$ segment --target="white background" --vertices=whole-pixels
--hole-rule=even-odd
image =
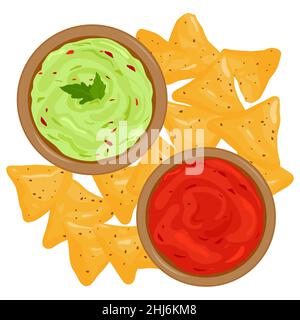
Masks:
[[[23,1],[9,0],[1,3],[0,13],[1,17],[0,74],[0,222],[0,298],[56,299],[243,299],[300,298],[300,216],[299,203],[300,189],[299,185],[300,171],[299,133],[300,127],[300,82],[299,1],[295,0],[158,0],[133,0],[35,1]],[[292,186],[276,195],[277,215],[277,226],[275,236],[270,249],[260,264],[251,272],[239,280],[225,286],[209,288],[193,287],[177,282],[166,276],[158,270],[142,270],[138,272],[136,280],[132,285],[124,285],[110,265],[90,287],[83,287],[78,281],[69,264],[67,244],[62,244],[51,250],[44,249],[41,242],[47,220],[47,216],[34,223],[28,224],[22,221],[15,190],[5,171],[8,165],[19,164],[43,164],[47,163],[32,147],[25,137],[18,121],[16,103],[16,93],[19,75],[26,61],[38,45],[51,35],[65,28],[81,24],[105,24],[120,28],[134,35],[140,27],[155,31],[167,37],[176,19],[186,12],[195,13],[203,26],[210,41],[219,49],[223,48],[252,50],[273,47],[279,48],[282,52],[282,58],[279,69],[270,82],[264,96],[277,95],[281,97],[282,126],[280,131],[279,144],[282,164],[294,173],[295,181]],[[97,190],[90,177],[79,177],[86,187],[93,191]]]

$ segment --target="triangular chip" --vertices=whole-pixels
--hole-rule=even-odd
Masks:
[[[140,29],[137,33],[137,34],[136,38],[140,41],[152,52],[157,52],[164,51],[168,50],[169,45],[168,41],[167,41],[157,34],[148,30]]]
[[[107,256],[95,235],[93,228],[79,225],[69,222],[68,221],[65,225],[66,234],[68,239],[69,253],[71,265],[79,280],[83,285],[87,286],[93,283],[96,278],[109,262]]]
[[[128,181],[127,188],[130,194],[134,194],[136,197],[136,204],[140,194],[140,193],[145,183],[157,166],[157,164],[145,164],[139,163],[139,164],[133,167],[134,169]]]
[[[171,103],[169,102],[166,115],[165,126],[168,130],[172,141],[175,147],[176,152],[179,152],[185,149],[183,141],[184,137],[184,130],[188,136],[190,131],[192,134],[190,138],[192,148],[199,147],[215,147],[218,143],[220,139],[218,135],[209,130],[207,126],[208,122],[216,118],[216,115],[207,111],[204,108]],[[202,132],[197,133],[197,129],[202,129]],[[201,138],[204,133],[204,142]],[[192,129],[188,131],[188,129]]]
[[[72,174],[53,166],[48,166],[32,165],[30,166],[11,166],[7,168],[8,175],[12,180],[17,190],[19,201],[23,216],[23,219],[28,222],[35,221],[49,211],[52,207],[59,199],[70,183],[72,176]]]
[[[273,194],[275,194],[289,186],[293,181],[294,179],[293,175],[289,172],[281,167],[275,168],[263,168],[257,167],[257,168],[261,173],[267,182]]]
[[[142,158],[140,163],[143,164],[147,164],[158,165],[172,156],[173,156],[175,150],[174,149],[170,144],[161,137],[159,135],[159,137],[147,152]]]
[[[142,188],[147,179],[155,168],[155,165],[138,164],[137,166],[128,167],[113,173],[96,176],[93,177],[100,191],[104,197],[104,199],[108,201],[111,210],[122,224],[128,224],[131,220],[133,212],[136,206]]]
[[[111,211],[118,218],[120,222],[124,224],[128,224],[131,220],[133,212],[137,202],[137,197],[134,193],[130,192],[127,188],[128,182],[132,175],[135,171],[134,167],[128,167],[123,169],[109,174],[105,174],[93,177],[100,191],[106,200],[109,202]]]
[[[132,283],[134,281],[137,269],[150,268],[155,268],[155,266],[146,253],[141,244],[136,227],[125,227],[100,224],[95,227],[95,233],[98,239],[105,251],[109,260],[123,281],[128,284]]]
[[[98,223],[103,223],[109,220],[113,215],[109,206],[106,201],[98,196],[93,194],[88,191],[79,183],[73,180],[59,203],[51,209],[47,226],[43,241],[44,246],[47,248],[51,248],[64,241],[67,239],[64,226],[65,222],[68,221],[78,224],[88,226],[92,226]]]
[[[240,89],[246,101],[253,102],[259,99],[262,95],[270,79],[276,70],[279,63],[281,54],[278,49],[271,48],[260,51],[249,51],[223,50],[224,55],[227,57],[229,68],[238,81]]]
[[[202,69],[203,70],[213,62],[216,58],[219,52],[208,40],[206,36],[202,27],[198,21],[195,15],[188,13],[179,18],[176,23],[173,30],[169,41],[171,45],[175,48],[179,48],[184,50],[187,54],[192,53],[198,60],[198,64],[201,65]]]
[[[178,48],[175,48],[163,39],[158,35],[152,32],[143,30],[139,30],[137,34],[137,39],[141,41],[151,52],[159,64],[164,76],[166,83],[170,84],[180,80],[193,78],[200,72],[204,70],[198,64],[200,59],[191,53],[187,54],[185,51]],[[162,39],[162,41],[156,41],[156,39]]]
[[[195,78],[198,74],[203,72],[217,57],[219,53],[208,41],[195,15],[190,14],[186,14],[176,21],[169,43],[158,35],[152,32],[144,30],[139,30],[137,34],[137,39],[141,41],[152,53],[159,63],[164,75],[165,79],[168,84],[184,79]]]
[[[208,111],[215,114],[222,114],[230,112],[234,112],[243,110],[243,107],[236,93],[234,85],[234,79],[228,67],[227,61],[225,57],[221,56],[212,64],[206,72],[200,75],[194,80],[183,87],[175,91],[173,95],[174,100],[199,107],[200,108],[204,108]]]
[[[257,167],[278,167],[280,162],[279,159],[277,145],[277,136],[280,123],[280,103],[278,97],[273,97],[245,111],[225,116],[213,121],[209,124],[209,128],[218,134],[243,157],[247,159]]]

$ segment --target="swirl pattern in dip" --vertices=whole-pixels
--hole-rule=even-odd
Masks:
[[[31,93],[32,101],[32,116],[39,131],[45,139],[62,153],[70,158],[90,162],[104,159],[120,155],[134,145],[147,129],[152,117],[152,101],[153,91],[151,82],[148,78],[141,62],[131,55],[129,51],[117,42],[104,38],[91,38],[65,44],[60,48],[50,53],[43,62],[41,69],[36,75],[33,82],[33,88]],[[80,99],[74,97],[62,90],[62,87],[74,84],[92,85],[97,73],[100,77],[102,82],[105,86],[104,96],[100,99],[95,99],[82,104]]]

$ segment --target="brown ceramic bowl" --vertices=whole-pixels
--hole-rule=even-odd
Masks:
[[[235,154],[221,149],[211,148],[204,148],[204,158],[217,158],[226,160],[240,168],[242,172],[249,176],[255,184],[260,195],[265,208],[265,226],[263,235],[260,244],[250,258],[237,268],[223,274],[204,276],[193,275],[180,270],[174,265],[163,257],[157,250],[152,242],[151,237],[148,232],[148,202],[154,189],[162,176],[176,165],[173,161],[174,157],[166,164],[162,164],[155,170],[146,183],[139,198],[137,214],[137,223],[139,235],[146,251],[157,267],[171,277],[184,283],[197,286],[213,286],[222,285],[235,280],[243,276],[256,266],[266,253],[271,243],[275,227],[275,207],[272,194],[266,182],[259,172],[247,161]],[[191,157],[187,160],[195,160],[197,157]]]
[[[165,82],[159,66],[151,54],[140,42],[130,35],[120,30],[111,27],[99,25],[83,25],[70,28],[62,31],[49,38],[34,52],[26,64],[20,78],[17,99],[19,117],[23,128],[27,137],[36,150],[49,161],[55,165],[71,172],[83,174],[99,174],[111,172],[121,169],[136,161],[142,155],[139,151],[143,139],[147,138],[147,134],[152,129],[162,129],[165,117],[167,104],[167,94]],[[49,53],[59,48],[63,45],[70,42],[81,40],[88,38],[108,38],[117,42],[126,48],[133,56],[141,61],[148,77],[152,84],[153,90],[153,112],[152,119],[144,135],[139,139],[137,143],[128,150],[131,154],[136,155],[136,158],[131,156],[130,163],[118,163],[118,159],[126,155],[124,154],[117,156],[117,164],[107,163],[107,161],[87,162],[75,160],[66,156],[40,134],[33,120],[31,109],[31,93],[33,84],[33,80],[36,74],[40,69],[42,63]],[[149,146],[154,139],[149,140]]]

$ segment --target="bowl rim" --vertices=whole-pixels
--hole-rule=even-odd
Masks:
[[[32,145],[42,156],[55,165],[68,171],[81,174],[95,175],[113,172],[129,166],[141,157],[148,149],[140,148],[147,139],[149,149],[157,138],[163,126],[167,108],[167,90],[165,81],[161,70],[156,60],[147,48],[134,37],[123,31],[109,26],[92,24],[75,26],[61,31],[55,34],[43,42],[32,54],[25,65],[20,77],[17,94],[18,115],[25,134]],[[106,38],[114,40],[124,47],[136,58],[142,63],[148,78],[152,84],[153,91],[152,106],[153,110],[152,114],[152,118],[145,132],[134,145],[125,152],[114,158],[109,158],[101,161],[87,162],[73,159],[65,155],[46,139],[41,134],[34,123],[31,111],[31,92],[34,78],[48,54],[67,43],[78,41],[86,38]],[[130,153],[130,160],[125,163],[118,163],[119,158],[124,157]],[[117,159],[117,163],[106,163],[113,159]]]
[[[269,187],[265,180],[258,170],[246,160],[240,156],[224,149],[203,147],[198,149],[204,149],[204,158],[217,158],[226,160],[235,165],[253,180],[264,204],[265,208],[265,229],[261,240],[257,248],[254,252],[243,264],[232,270],[222,274],[205,276],[192,275],[184,272],[167,262],[155,247],[148,232],[147,222],[148,212],[148,203],[153,191],[163,174],[177,165],[173,162],[175,155],[157,167],[145,184],[140,195],[137,208],[137,226],[139,235],[142,243],[147,253],[157,267],[161,269],[164,273],[177,280],[184,283],[196,286],[219,286],[231,282],[240,278],[253,269],[261,260],[268,250],[273,238],[276,222],[276,211],[273,196]],[[198,158],[193,155],[188,157],[186,160],[194,160]],[[195,152],[197,149],[191,149]]]

